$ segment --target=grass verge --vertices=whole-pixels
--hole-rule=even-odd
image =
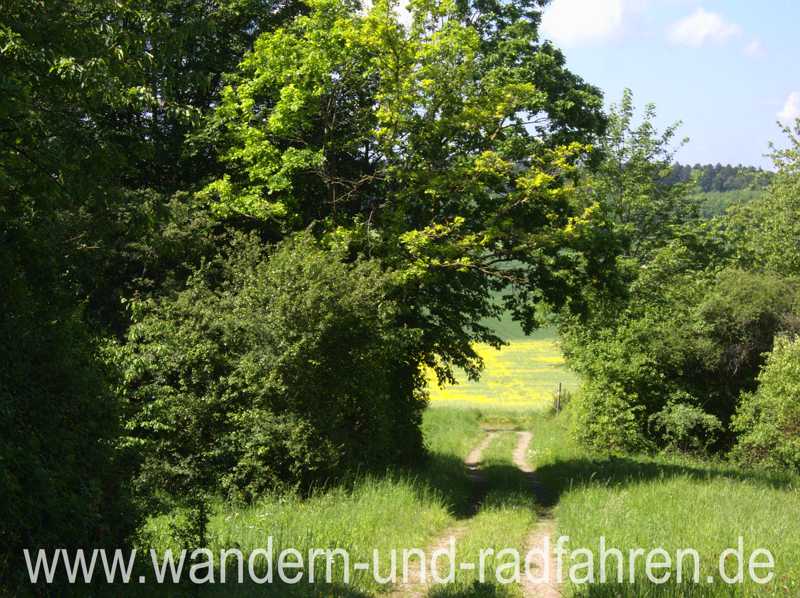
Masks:
[[[534,457],[538,479],[548,491],[547,502],[555,506],[559,534],[569,536],[568,548],[586,547],[596,552],[592,566],[595,584],[569,587],[571,595],[592,598],[662,598],[684,596],[708,598],[739,596],[800,596],[800,491],[797,479],[743,471],[724,463],[703,461],[678,455],[612,457],[590,453],[577,446],[569,437],[565,418],[540,415],[532,420]],[[643,558],[636,562],[634,584],[600,583],[600,564],[597,558],[601,536],[605,538],[606,546],[620,549],[626,559],[624,577],[628,580],[629,550],[662,548],[674,558],[678,549],[695,549],[700,556],[701,584],[676,584],[674,578],[664,585],[653,584],[645,576]],[[769,549],[775,560],[775,578],[764,586],[750,582],[733,586],[722,583],[719,564],[720,557],[727,548],[737,548],[739,536],[744,539],[745,571],[746,579],[749,555],[757,548]],[[607,564],[606,580],[615,580],[617,573],[616,559],[611,558]],[[729,575],[736,574],[736,556],[726,559]],[[691,559],[686,561],[685,570],[691,574],[694,565]]]
[[[291,546],[305,556],[312,549],[346,549],[351,563],[373,561],[377,549],[379,571],[385,575],[388,570],[390,549],[426,548],[430,541],[469,510],[472,489],[463,465],[464,457],[485,433],[480,426],[481,413],[443,408],[426,412],[423,429],[430,452],[430,459],[415,472],[396,472],[380,477],[361,477],[350,483],[322,490],[308,498],[286,495],[264,497],[251,506],[237,508],[220,502],[209,526],[210,549],[216,557],[221,549],[238,548],[246,557],[255,550],[266,548],[271,536],[274,555]],[[346,581],[341,561],[337,559],[332,582],[308,584],[305,580],[295,585],[276,583],[263,584],[237,583],[171,586],[148,583],[114,588],[108,595],[155,596],[273,596],[277,597],[318,596],[362,597],[379,594],[389,589],[374,580],[372,571],[352,571]],[[180,550],[170,537],[170,517],[152,518],[144,532],[140,551],[145,561],[145,552],[154,547],[161,554],[165,549]],[[236,563],[226,574],[227,580],[236,580]],[[216,562],[215,579],[219,581],[220,571]],[[153,573],[142,568],[142,573]]]

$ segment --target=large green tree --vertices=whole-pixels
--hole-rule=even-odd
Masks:
[[[255,222],[275,237],[311,225],[328,244],[344,243],[353,251],[375,256],[395,274],[397,294],[406,308],[403,324],[423,330],[420,358],[447,379],[454,364],[476,375],[481,363],[471,346],[475,340],[498,344],[498,339],[479,321],[501,308],[492,301],[493,291],[505,291],[505,305],[529,328],[536,324],[532,305],[540,300],[563,306],[582,284],[597,281],[608,264],[597,230],[604,225],[595,204],[576,211],[571,180],[576,165],[588,158],[588,143],[603,126],[600,93],[566,69],[562,53],[538,38],[539,2],[413,1],[409,6],[413,21],[404,27],[392,3],[382,0],[366,11],[356,2],[311,0],[308,13],[259,39],[223,92],[223,101],[209,125],[209,135],[218,135],[226,172],[206,188],[204,196],[220,216]]]
[[[102,124],[109,107],[128,107],[126,68],[115,50],[111,23],[104,29],[102,17],[111,6],[100,3],[55,2],[51,3],[7,2],[0,9],[0,223],[0,410],[3,415],[0,425],[0,504],[5,515],[0,526],[0,579],[22,574],[22,548],[119,545],[132,522],[124,499],[125,473],[113,449],[118,425],[116,404],[104,385],[101,363],[94,356],[93,341],[85,323],[75,272],[76,256],[92,247],[82,215],[106,199],[105,185],[118,159],[111,130]]]

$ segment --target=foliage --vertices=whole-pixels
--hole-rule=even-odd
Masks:
[[[354,0],[9,1],[0,6],[0,190],[0,505],[8,515],[0,526],[0,575],[8,578],[22,547],[122,546],[143,510],[176,507],[185,513],[173,539],[189,545],[207,541],[210,507],[219,496],[251,504],[274,492],[307,492],[356,469],[375,471],[421,459],[425,371],[452,383],[458,367],[474,380],[482,368],[481,350],[503,344],[488,320],[508,310],[527,333],[543,323],[547,308],[559,313],[569,361],[587,382],[572,408],[580,439],[608,452],[661,446],[694,451],[728,446],[739,433],[738,455],[747,462],[796,467],[793,344],[773,339],[798,333],[800,130],[788,130],[790,146],[775,153],[777,175],[738,167],[674,165],[675,125],[659,133],[652,105],[637,119],[630,91],[606,119],[600,92],[566,69],[563,53],[538,37],[542,0],[413,0],[406,25],[390,0],[377,0],[368,9]],[[461,463],[450,455],[442,468],[466,496]],[[702,223],[697,215],[734,204],[721,218]],[[697,186],[707,193],[741,195],[698,199]],[[438,503],[429,520],[443,521]]]
[[[603,383],[594,383],[585,387],[572,402],[568,409],[573,418],[573,431],[577,439],[583,444],[608,453],[621,453],[646,449],[647,444],[641,431],[641,412],[645,409],[639,403],[638,396],[625,394],[625,390],[618,385]]]
[[[513,284],[505,303],[531,329],[535,302],[579,303],[575,290],[600,279],[609,266],[599,209],[573,203],[575,166],[588,158],[587,142],[603,125],[600,92],[566,70],[562,53],[537,38],[541,2],[414,3],[414,25],[402,27],[385,1],[365,13],[356,2],[259,0],[128,2],[69,0],[41,3],[11,0],[0,8],[0,176],[3,258],[3,340],[22,338],[21,348],[2,364],[3,411],[9,423],[29,419],[32,427],[9,428],[8,447],[26,447],[51,429],[42,416],[56,402],[64,407],[66,427],[81,438],[55,433],[46,471],[63,455],[65,470],[58,496],[70,509],[82,499],[121,543],[129,524],[99,503],[93,477],[76,478],[71,463],[80,456],[102,478],[118,464],[118,407],[94,354],[94,344],[104,337],[110,374],[123,400],[124,452],[139,467],[134,486],[143,504],[171,499],[190,510],[189,536],[204,536],[208,496],[220,489],[244,499],[280,485],[308,487],[349,467],[376,468],[420,456],[421,363],[433,367],[443,380],[459,365],[475,377],[481,366],[472,341],[500,342],[481,320],[500,311],[492,294]],[[327,249],[316,250],[305,240],[287,243],[267,260],[257,246],[309,228]],[[108,505],[124,502],[129,470],[122,468],[114,483],[101,484]],[[31,392],[11,368],[63,385],[58,391]],[[41,486],[26,486],[30,505],[51,505]],[[235,230],[254,231],[259,240],[226,245]],[[54,510],[53,534],[61,533],[62,512]],[[20,545],[16,527],[7,545]]]
[[[418,426],[422,406],[420,373],[410,368],[416,334],[395,326],[396,308],[386,295],[388,281],[372,261],[343,262],[343,253],[318,249],[306,234],[284,242],[267,258],[256,238],[239,238],[222,257],[193,274],[186,289],[175,295],[134,305],[134,322],[126,342],[111,349],[112,360],[123,370],[119,391],[127,404],[129,442],[137,448],[143,459],[138,481],[146,496],[166,491],[177,504],[186,496],[209,496],[222,491],[246,501],[275,488],[298,487],[303,490],[350,469],[375,469],[417,458],[422,450]]]
[[[0,439],[0,505],[4,514],[0,529],[0,576],[3,588],[14,588],[23,574],[22,549],[122,546],[136,519],[127,502],[128,468],[114,446],[119,426],[119,407],[105,384],[103,369],[95,354],[95,331],[86,326],[82,296],[76,288],[73,257],[90,246],[79,223],[83,211],[105,199],[103,186],[119,157],[111,141],[115,133],[105,126],[108,109],[132,104],[123,90],[128,83],[124,64],[114,51],[112,25],[101,27],[101,16],[111,3],[67,2],[39,3],[10,1],[0,6],[0,247]]]
[[[698,190],[703,193],[726,193],[736,191],[765,189],[772,181],[774,174],[761,168],[741,166],[723,165],[718,163],[714,165],[708,164],[704,165],[696,164],[692,166],[674,163],[664,181],[668,184],[684,183],[689,182],[696,183]]]
[[[798,288],[788,261],[796,254],[791,226],[778,232],[777,223],[793,218],[796,175],[791,165],[796,157],[791,148],[775,155],[781,168],[763,196],[715,221],[699,221],[690,183],[665,185],[663,177],[671,162],[670,142],[674,128],[661,135],[652,127],[653,109],[649,108],[639,129],[631,128],[633,111],[630,94],[625,95],[621,109],[612,111],[606,148],[606,159],[589,179],[593,191],[604,190],[615,233],[626,253],[620,258],[620,286],[608,286],[599,293],[589,290],[590,306],[587,315],[562,314],[561,325],[568,362],[585,380],[585,388],[574,413],[577,435],[591,446],[615,450],[648,447],[690,450],[729,448],[734,434],[729,425],[741,393],[755,389],[756,378],[776,335],[795,331]]]
[[[687,198],[688,184],[668,184],[663,180],[670,167],[676,149],[673,145],[680,123],[673,124],[660,133],[655,126],[656,110],[652,103],[645,107],[639,124],[635,125],[636,113],[632,92],[626,89],[620,104],[610,108],[608,129],[597,143],[603,158],[596,168],[586,173],[586,190],[590,198],[601,203],[614,225],[614,232],[622,246],[624,259],[633,260],[637,265],[647,258],[650,252],[663,245],[675,235],[675,227],[693,219],[696,215],[696,206]]]
[[[800,275],[800,188],[800,122],[793,129],[785,128],[784,132],[789,143],[787,148],[773,151],[773,159],[777,171],[772,184],[759,199],[743,207],[732,215],[730,226],[740,262],[747,268],[771,271],[782,275],[795,276]]]
[[[600,279],[609,266],[603,234],[604,222],[595,204],[576,210],[570,180],[577,162],[587,158],[587,142],[602,125],[600,93],[566,70],[562,54],[537,38],[538,3],[531,0],[509,3],[419,1],[412,4],[413,22],[408,28],[400,24],[391,4],[382,0],[365,12],[352,2],[313,0],[307,14],[260,38],[224,91],[222,103],[209,123],[208,136],[218,136],[226,171],[202,193],[220,217],[249,217],[277,235],[312,225],[319,234],[380,259],[399,279],[398,294],[405,324],[424,331],[422,360],[444,380],[452,380],[452,365],[477,375],[482,362],[472,347],[475,341],[497,346],[500,341],[480,320],[500,313],[491,291],[506,291],[504,303],[529,329],[537,324],[532,304],[545,298],[557,306],[580,298],[572,290]]]
[[[701,407],[691,404],[693,397],[684,393],[680,393],[677,398],[670,401],[665,408],[650,418],[650,423],[655,432],[661,436],[667,447],[685,452],[696,451],[704,452],[709,446],[714,444],[723,428],[718,418],[705,412]]]
[[[719,192],[713,191],[705,193],[693,193],[691,196],[692,201],[698,204],[701,216],[706,219],[716,218],[724,215],[729,211],[748,204],[760,198],[764,191],[762,188],[756,189],[747,189]]]
[[[22,548],[51,550],[121,546],[136,523],[136,514],[130,509],[125,488],[130,472],[114,445],[119,426],[117,404],[105,385],[102,365],[94,354],[93,340],[83,323],[80,312],[70,306],[70,296],[55,295],[49,287],[36,286],[36,271],[31,276],[13,253],[0,253],[0,414],[0,510],[4,514],[0,523],[0,586],[11,589],[19,581],[25,581]]]
[[[758,387],[756,391],[744,394],[734,421],[734,427],[740,435],[734,453],[739,460],[747,464],[764,465],[780,471],[800,471],[800,343],[797,338],[779,337],[758,378]]]
[[[4,525],[0,534],[4,546],[0,569],[5,569],[7,554],[20,558],[20,547],[123,546],[137,516],[127,501],[130,472],[125,455],[115,450],[120,416],[116,399],[108,392],[104,369],[94,354],[97,337],[109,332],[122,334],[128,323],[123,299],[180,286],[190,270],[212,246],[215,234],[208,218],[176,192],[207,173],[217,164],[207,145],[197,143],[189,150],[184,141],[200,115],[218,101],[220,75],[239,61],[254,36],[296,9],[296,3],[271,3],[258,0],[208,3],[84,1],[35,2],[11,0],[0,7],[0,163],[0,311],[3,351],[0,360],[0,410],[3,414],[2,451]]]
[[[735,410],[740,392],[752,389],[765,352],[771,345],[775,336],[794,327],[792,315],[797,298],[797,286],[777,276],[726,269],[715,275],[701,270],[659,271],[657,259],[633,288],[629,307],[621,313],[613,327],[595,330],[569,331],[566,338],[568,361],[586,380],[585,400],[597,403],[579,413],[578,425],[587,429],[580,434],[594,445],[605,437],[599,430],[613,421],[626,426],[635,419],[639,438],[629,445],[634,448],[646,440],[662,447],[675,445],[675,433],[662,426],[651,426],[649,422],[661,423],[678,408],[682,414],[695,413],[698,422],[708,424],[701,443],[712,445],[718,431],[712,417],[727,426]],[[659,257],[667,258],[665,249]]]
[[[666,184],[663,179],[672,165],[677,124],[660,133],[655,125],[655,106],[647,105],[640,125],[635,125],[636,113],[631,92],[627,89],[620,105],[611,108],[608,131],[599,143],[603,158],[595,170],[586,173],[584,192],[590,202],[596,197],[611,219],[613,241],[621,250],[617,260],[617,277],[598,289],[583,288],[589,307],[584,313],[560,312],[560,326],[568,364],[584,378],[585,388],[574,403],[576,433],[587,443],[613,452],[647,446],[646,421],[665,406],[671,389],[664,387],[664,367],[671,367],[672,353],[667,347],[676,331],[672,319],[684,318],[687,310],[672,311],[667,307],[672,297],[678,306],[682,294],[692,293],[696,286],[680,273],[685,269],[697,270],[709,245],[709,236],[696,221],[697,208],[687,197],[689,186],[685,184]]]

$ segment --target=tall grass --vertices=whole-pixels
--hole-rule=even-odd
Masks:
[[[539,481],[549,490],[548,501],[555,506],[559,533],[570,537],[569,546],[590,548],[597,553],[601,536],[605,538],[606,546],[620,548],[626,555],[632,548],[663,548],[674,557],[678,549],[694,548],[701,556],[701,585],[652,584],[645,578],[642,559],[638,560],[636,585],[598,584],[570,588],[576,596],[597,597],[661,597],[800,596],[800,491],[797,479],[742,471],[722,462],[710,462],[677,455],[611,457],[585,452],[570,439],[564,417],[540,416],[534,420],[534,454]],[[723,585],[719,572],[719,557],[727,548],[736,548],[739,536],[744,538],[746,560],[753,549],[766,548],[775,556],[775,580],[767,586],[750,583],[734,586]],[[616,562],[611,560],[607,569],[607,579],[616,579]],[[599,564],[595,558],[595,572],[599,579]],[[729,566],[732,574],[734,564],[731,559]],[[707,583],[710,575],[715,583]]]
[[[425,549],[434,538],[468,511],[472,490],[463,465],[464,457],[485,433],[480,426],[480,413],[460,410],[428,410],[425,415],[423,429],[430,453],[430,458],[412,471],[389,472],[384,476],[366,476],[323,489],[306,498],[292,495],[266,496],[251,506],[237,507],[219,501],[209,524],[210,549],[217,556],[222,549],[239,548],[246,557],[254,550],[266,548],[271,536],[274,556],[285,548],[294,548],[306,556],[310,549],[346,549],[352,562],[372,562],[376,549],[382,576],[388,573],[390,551],[411,548]],[[227,583],[190,588],[145,585],[141,587],[115,588],[113,595],[203,596],[368,596],[386,592],[389,588],[376,582],[371,571],[350,571],[350,577],[345,585],[344,569],[338,559],[332,584],[318,583],[310,586],[304,581],[295,586],[274,584],[263,585]],[[151,518],[142,536],[141,549],[180,550],[171,535],[170,517]],[[227,577],[236,579],[232,571]]]

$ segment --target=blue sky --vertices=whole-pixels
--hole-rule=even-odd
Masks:
[[[554,0],[543,16],[543,36],[552,40],[565,51],[569,68],[604,91],[608,103],[618,101],[624,88],[631,87],[638,107],[652,101],[656,104],[661,126],[682,120],[681,135],[691,139],[677,156],[682,163],[726,163],[770,166],[769,158],[765,158],[770,140],[780,144],[783,136],[776,123],[800,117],[800,0],[789,0]]]

